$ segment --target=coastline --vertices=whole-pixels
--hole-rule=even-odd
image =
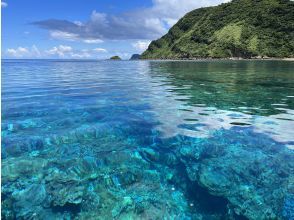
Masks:
[[[269,58],[245,58],[233,57],[231,58],[166,58],[168,59],[160,58],[150,58],[152,59],[146,58],[142,58],[138,60],[142,60],[159,61],[243,61],[241,60],[248,61],[292,61],[292,62],[294,61],[294,57],[292,58],[273,58],[275,57]]]

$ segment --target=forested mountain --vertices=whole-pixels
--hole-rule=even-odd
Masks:
[[[294,57],[294,2],[289,0],[234,0],[229,3],[222,4],[218,6],[197,9],[190,12],[182,18],[170,29],[168,33],[159,39],[152,42],[143,54],[141,58],[146,59],[172,59],[195,58],[217,58],[240,57],[245,58],[258,57]]]

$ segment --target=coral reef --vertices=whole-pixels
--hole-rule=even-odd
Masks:
[[[220,130],[210,138],[199,139],[186,137],[177,137],[159,140],[154,137],[155,142],[148,147],[135,148],[138,143],[130,140],[128,147],[133,145],[132,149],[103,147],[103,143],[112,143],[116,146],[125,146],[125,138],[114,137],[104,129],[103,135],[99,132],[99,138],[96,138],[97,129],[85,126],[66,136],[53,138],[38,151],[28,152],[26,149],[16,157],[5,158],[2,164],[2,214],[5,219],[22,218],[26,219],[34,217],[40,219],[47,215],[53,218],[94,219],[99,215],[103,219],[206,219],[241,218],[241,216],[250,219],[272,219],[285,217],[289,219],[293,218],[293,181],[293,164],[294,158],[289,149],[265,136],[258,136],[249,129]],[[256,147],[255,142],[261,138],[262,142]],[[216,203],[214,208],[209,207],[212,203]],[[98,142],[101,147],[97,148]]]

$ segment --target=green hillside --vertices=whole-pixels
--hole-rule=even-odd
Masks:
[[[232,2],[213,7],[202,8],[191,11],[182,18],[170,29],[168,33],[159,39],[151,43],[148,48],[142,55],[142,59],[171,59],[194,58],[217,58],[240,57],[246,58],[255,57],[294,57],[294,2],[289,0],[233,0]]]

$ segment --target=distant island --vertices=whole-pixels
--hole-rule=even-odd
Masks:
[[[110,57],[110,60],[120,60],[122,59],[118,56],[114,56]]]
[[[294,58],[294,2],[289,0],[233,0],[229,3],[222,4],[218,6],[196,9],[187,14],[182,18],[170,29],[168,33],[159,39],[152,42],[146,51],[142,54],[141,59],[188,59],[211,58],[269,58]]]
[[[139,54],[133,54],[130,59],[131,60],[139,60],[141,57],[141,55]]]

